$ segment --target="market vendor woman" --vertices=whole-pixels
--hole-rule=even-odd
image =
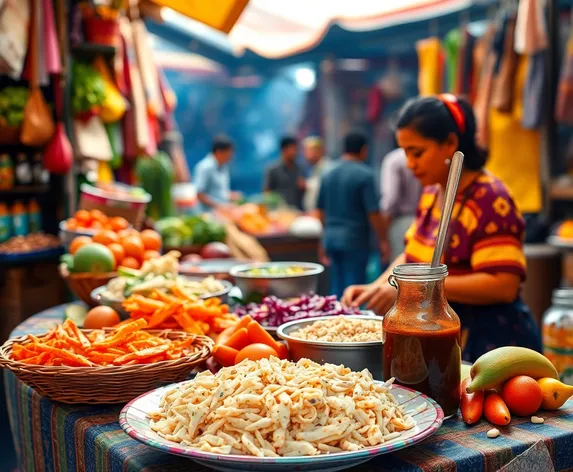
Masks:
[[[436,97],[420,97],[407,102],[398,116],[396,136],[399,145],[405,151],[409,168],[425,188],[419,202],[415,220],[406,234],[405,250],[379,279],[368,285],[351,286],[344,292],[343,303],[358,306],[363,305],[379,314],[384,314],[394,303],[397,291],[387,283],[393,267],[403,263],[430,262],[433,253],[451,157],[457,149],[465,154],[464,165],[449,230],[449,242],[445,250],[443,262],[448,265],[449,273],[445,287],[449,303],[459,316],[462,323],[463,360],[473,361],[482,354],[499,346],[514,345],[532,348],[539,351],[541,347],[538,329],[527,307],[520,298],[520,286],[525,277],[525,257],[523,251],[524,221],[505,185],[499,179],[483,170],[487,155],[475,143],[476,122],[472,109],[467,103],[449,94]]]

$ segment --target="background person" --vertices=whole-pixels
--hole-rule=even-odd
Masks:
[[[317,214],[323,225],[322,257],[325,263],[330,265],[331,293],[341,296],[345,288],[353,284],[365,284],[367,267],[370,254],[370,240],[372,227],[381,241],[386,239],[383,229],[382,218],[379,211],[374,172],[365,162],[368,154],[367,138],[362,134],[354,132],[348,134],[344,140],[344,155],[321,179],[317,208]]]
[[[309,136],[303,142],[303,148],[304,156],[307,162],[311,167],[310,174],[306,181],[306,189],[303,200],[303,208],[305,212],[311,212],[315,210],[318,198],[321,177],[331,168],[332,164],[329,158],[325,154],[323,142],[321,138],[314,136]]]
[[[415,176],[407,167],[406,155],[403,149],[399,148],[385,155],[381,168],[380,189],[381,199],[380,203],[384,224],[387,229],[389,253],[386,257],[393,260],[403,253],[405,245],[404,238],[407,230],[414,220],[418,203],[422,188]]]
[[[266,169],[265,174],[263,190],[266,192],[275,192],[279,194],[289,206],[302,209],[302,201],[306,186],[302,171],[296,161],[298,151],[296,138],[292,137],[283,137],[280,142],[280,159],[273,163]]]
[[[234,148],[233,143],[228,137],[220,135],[214,138],[211,152],[195,166],[193,177],[193,181],[196,189],[199,202],[199,210],[202,212],[224,208],[240,198],[240,193],[231,191],[230,186],[230,180],[228,164],[232,160]]]
[[[539,332],[527,307],[520,299],[520,285],[525,277],[525,257],[523,251],[524,221],[505,185],[497,178],[483,170],[487,156],[475,142],[476,122],[470,105],[450,94],[437,97],[421,97],[411,100],[403,107],[398,118],[396,135],[399,146],[406,152],[408,167],[425,188],[419,202],[415,221],[407,232],[405,250],[379,279],[372,284],[349,287],[344,294],[343,303],[358,306],[365,305],[379,314],[384,314],[394,303],[397,294],[387,281],[396,264],[421,262],[430,263],[433,254],[451,157],[457,149],[465,154],[464,165],[449,230],[450,237],[443,258],[450,271],[444,286],[450,304],[459,316],[462,324],[462,338],[463,358],[471,362],[484,353],[497,347],[511,345],[528,347],[539,351],[541,347]]]

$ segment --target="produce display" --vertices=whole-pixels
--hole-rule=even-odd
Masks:
[[[176,285],[171,288],[171,295],[159,290],[152,291],[149,296],[131,295],[121,304],[129,313],[132,319],[145,319],[149,328],[162,329],[181,329],[192,334],[205,335],[214,335],[234,325],[238,320],[237,316],[229,312],[229,306],[221,303],[218,298],[212,298],[205,300],[186,294],[180,287]]]
[[[573,220],[567,220],[560,224],[557,231],[557,236],[563,239],[569,240],[573,240]]]
[[[172,162],[169,156],[163,151],[159,151],[154,156],[139,156],[136,161],[135,172],[138,181],[142,189],[151,195],[152,199],[147,206],[146,211],[147,215],[156,220],[162,218],[173,216],[175,213],[175,207],[171,193],[174,180],[174,171]]]
[[[221,366],[231,366],[240,363],[243,359],[258,360],[265,358],[277,357],[281,359],[288,359],[288,350],[285,344],[279,341],[275,341],[273,337],[258,323],[249,316],[245,316],[239,322],[223,331],[217,338],[217,342],[213,350],[213,357]]]
[[[8,126],[15,127],[19,126],[22,124],[24,117],[24,109],[28,100],[29,91],[27,87],[5,87],[0,90],[0,124],[4,124]]]
[[[32,233],[25,236],[16,236],[11,238],[7,241],[0,244],[0,255],[7,254],[19,254],[61,247],[61,243],[57,237],[49,234],[41,233]]]
[[[72,240],[69,247],[69,254],[63,256],[62,260],[70,272],[84,272],[99,273],[110,272],[120,267],[137,270],[147,261],[159,259],[162,245],[161,235],[152,230],[146,230],[139,232],[133,229],[124,229],[117,232],[111,229],[103,229],[94,233],[93,237],[79,236]]]
[[[100,183],[96,183],[96,188],[104,192],[105,195],[111,197],[118,199],[127,199],[127,200],[140,198],[146,201],[148,193],[145,190],[139,187],[129,186],[123,185]]]
[[[193,352],[193,337],[180,341],[170,340],[163,336],[157,336],[143,330],[149,327],[144,319],[138,319],[125,324],[114,331],[95,330],[83,332],[70,320],[66,320],[62,325],[58,325],[41,338],[31,335],[27,336],[30,342],[14,345],[12,349],[12,359],[27,364],[50,366],[91,367],[113,365],[123,365],[146,364],[168,360],[179,359]]]
[[[573,386],[566,385],[559,381],[557,371],[547,358],[531,349],[511,346],[492,350],[478,358],[470,370],[470,376],[462,381],[460,405],[462,420],[467,424],[475,424],[484,416],[489,423],[498,426],[504,426],[510,423],[512,415],[523,417],[531,416],[531,422],[542,423],[544,419],[534,415],[540,410],[557,410],[573,395]],[[501,433],[497,430],[491,430],[490,438],[498,437]]]
[[[81,230],[79,231],[91,230],[94,232],[102,229],[111,230],[117,233],[129,228],[129,224],[127,220],[121,217],[107,217],[101,210],[89,210],[77,210],[73,217],[67,219],[65,223],[65,229],[72,231]]]
[[[339,343],[382,341],[382,319],[373,319],[371,320],[341,316],[337,316],[329,319],[318,320],[313,323],[296,330],[289,333],[290,337],[311,341],[315,341]]]
[[[145,261],[140,270],[130,270],[120,269],[118,277],[111,280],[107,285],[107,290],[103,291],[102,296],[111,300],[123,301],[127,297],[133,294],[145,295],[154,290],[160,290],[170,294],[172,286],[177,287],[189,296],[202,296],[223,291],[225,287],[220,281],[212,277],[208,277],[200,281],[191,280],[178,274],[180,253],[176,251],[170,251],[165,255]]]
[[[255,203],[251,202],[227,209],[217,211],[219,216],[235,223],[241,230],[254,235],[262,236],[280,233],[287,233],[291,224],[298,217],[299,212],[285,207],[281,208],[271,202]]]
[[[165,246],[170,247],[180,247],[197,245],[201,246],[211,242],[223,242],[226,237],[226,232],[225,227],[221,224],[201,216],[184,216],[176,217],[162,218],[155,223],[155,228],[161,235],[164,241]]]
[[[75,114],[83,114],[87,112],[96,114],[99,108],[103,103],[105,99],[105,84],[101,74],[90,65],[78,62],[72,63],[72,94],[71,101],[72,109]]]
[[[303,267],[297,266],[269,265],[262,267],[257,267],[249,269],[244,272],[245,275],[256,277],[263,277],[286,276],[293,276],[303,274],[310,269]]]
[[[289,300],[283,300],[273,296],[265,297],[260,304],[253,303],[236,308],[235,312],[240,316],[250,315],[255,320],[266,326],[275,327],[290,321],[323,316],[346,315],[357,315],[362,313],[359,309],[344,306],[338,301],[336,296],[303,295],[297,298]]]
[[[400,436],[401,432],[415,427],[415,420],[404,412],[390,392],[390,382],[384,385],[376,383],[367,371],[357,373],[343,367],[330,364],[321,365],[305,359],[296,363],[272,358],[255,361],[246,360],[235,366],[221,369],[216,375],[206,372],[198,374],[194,380],[179,385],[167,392],[161,402],[159,411],[151,415],[151,428],[165,439],[210,452],[266,457],[289,456],[309,456],[356,450],[380,444]]]

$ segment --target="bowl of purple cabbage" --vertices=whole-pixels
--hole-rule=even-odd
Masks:
[[[267,331],[274,335],[278,327],[283,324],[292,321],[318,317],[345,315],[363,315],[367,313],[357,308],[347,307],[341,304],[335,295],[326,296],[322,296],[315,294],[306,294],[295,298],[284,300],[274,296],[268,296],[264,298],[261,303],[253,303],[235,308],[235,313],[241,317],[249,315],[256,321],[260,323]]]

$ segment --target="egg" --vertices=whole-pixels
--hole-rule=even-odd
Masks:
[[[92,309],[88,312],[84,321],[83,328],[86,329],[98,329],[108,327],[112,327],[120,322],[120,318],[117,312],[111,308],[106,306],[99,306]]]

